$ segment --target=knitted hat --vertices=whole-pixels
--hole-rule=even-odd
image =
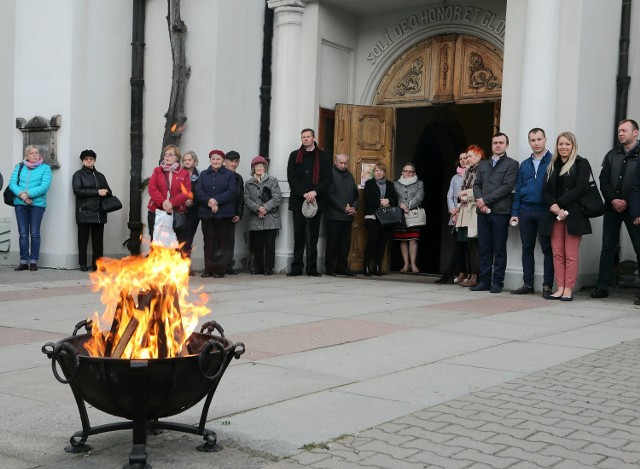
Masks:
[[[86,157],[91,157],[95,159],[97,158],[97,157],[96,153],[92,150],[88,149],[84,149],[80,154],[79,158],[82,160]]]
[[[318,206],[316,201],[312,202],[308,202],[306,199],[303,203],[302,208],[302,214],[307,218],[313,218],[316,214],[318,210]]]

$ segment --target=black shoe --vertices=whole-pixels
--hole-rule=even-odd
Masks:
[[[266,276],[270,276],[273,275],[273,270],[271,269],[269,269],[264,272],[265,277]]]
[[[288,277],[292,277],[301,276],[303,272],[295,270],[297,271],[291,271],[286,274]]]
[[[527,285],[522,285],[522,286],[515,290],[511,291],[511,294],[521,295],[522,294],[533,294],[534,292],[534,288]]]
[[[213,274],[209,272],[206,271],[204,272],[200,275],[202,278],[209,278],[213,276]]]
[[[569,301],[573,301],[573,293],[570,297],[562,296],[559,298],[561,302],[562,301],[568,302]]]
[[[191,276],[195,276],[195,272],[193,270],[189,270],[189,274],[187,275]]]
[[[591,293],[591,298],[605,298],[609,296],[609,294],[608,290],[599,288],[596,287]]]
[[[551,288],[550,286],[543,286],[542,295],[543,298],[548,299],[549,295],[550,297],[552,293]]]
[[[226,272],[227,275],[236,275],[239,273],[236,270],[232,269],[228,269]]]
[[[365,266],[363,269],[363,274],[368,277],[372,276],[370,270],[368,266]]]
[[[381,267],[378,265],[376,265],[373,274],[377,276],[382,276]]]
[[[22,271],[29,270],[29,268],[28,264],[18,264],[20,265],[13,270],[16,271]]]
[[[313,271],[308,272],[308,276],[311,277],[322,277],[322,274],[320,273],[316,270],[311,270]]]
[[[332,271],[325,271],[325,275],[331,276],[335,277],[337,274],[336,272]]]
[[[484,283],[478,283],[477,285],[469,288],[470,291],[488,291],[490,290],[490,286],[488,284]]]
[[[250,274],[253,275],[260,275],[265,273],[264,271],[260,269],[255,269],[257,270],[251,270]]]
[[[32,262],[29,266],[29,270],[32,271],[38,271],[38,269],[37,264],[33,263]]]
[[[348,270],[344,271],[337,271],[336,274],[339,275],[351,277],[353,277],[357,275],[355,272]]]
[[[88,271],[88,267],[86,265],[82,265],[81,264],[80,269],[82,272],[86,272]]]
[[[220,273],[215,273],[213,274],[213,278],[223,278],[225,277],[225,273],[223,272],[218,272]]]
[[[490,289],[490,293],[501,293],[503,288],[502,285],[494,284],[493,284]]]
[[[442,284],[454,283],[453,282],[453,278],[447,275],[444,275],[439,278],[439,279],[435,281],[435,283]]]

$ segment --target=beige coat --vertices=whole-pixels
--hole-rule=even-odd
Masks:
[[[460,197],[467,194],[467,201],[459,203],[459,210],[456,224],[456,228],[465,227],[467,228],[467,237],[472,238],[477,238],[477,216],[475,199],[473,195],[473,188],[464,190],[459,193]]]

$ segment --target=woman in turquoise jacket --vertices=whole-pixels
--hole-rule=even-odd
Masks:
[[[8,187],[14,195],[14,205],[19,234],[20,264],[14,270],[19,271],[27,270],[38,271],[37,265],[39,257],[41,240],[40,235],[40,228],[46,206],[46,194],[51,184],[51,169],[43,160],[37,147],[32,145],[25,147],[25,160],[14,168]]]

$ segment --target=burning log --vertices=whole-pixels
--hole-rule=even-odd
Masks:
[[[131,318],[124,331],[118,343],[110,356],[112,358],[120,358],[124,352],[134,334],[139,322],[135,317],[131,317]]]
[[[117,339],[117,336],[123,316],[123,311],[133,311],[134,302],[132,296],[123,290],[120,295],[120,300],[117,305],[111,327],[110,331],[107,335],[104,356],[107,357],[112,356],[113,349],[115,340]]]

